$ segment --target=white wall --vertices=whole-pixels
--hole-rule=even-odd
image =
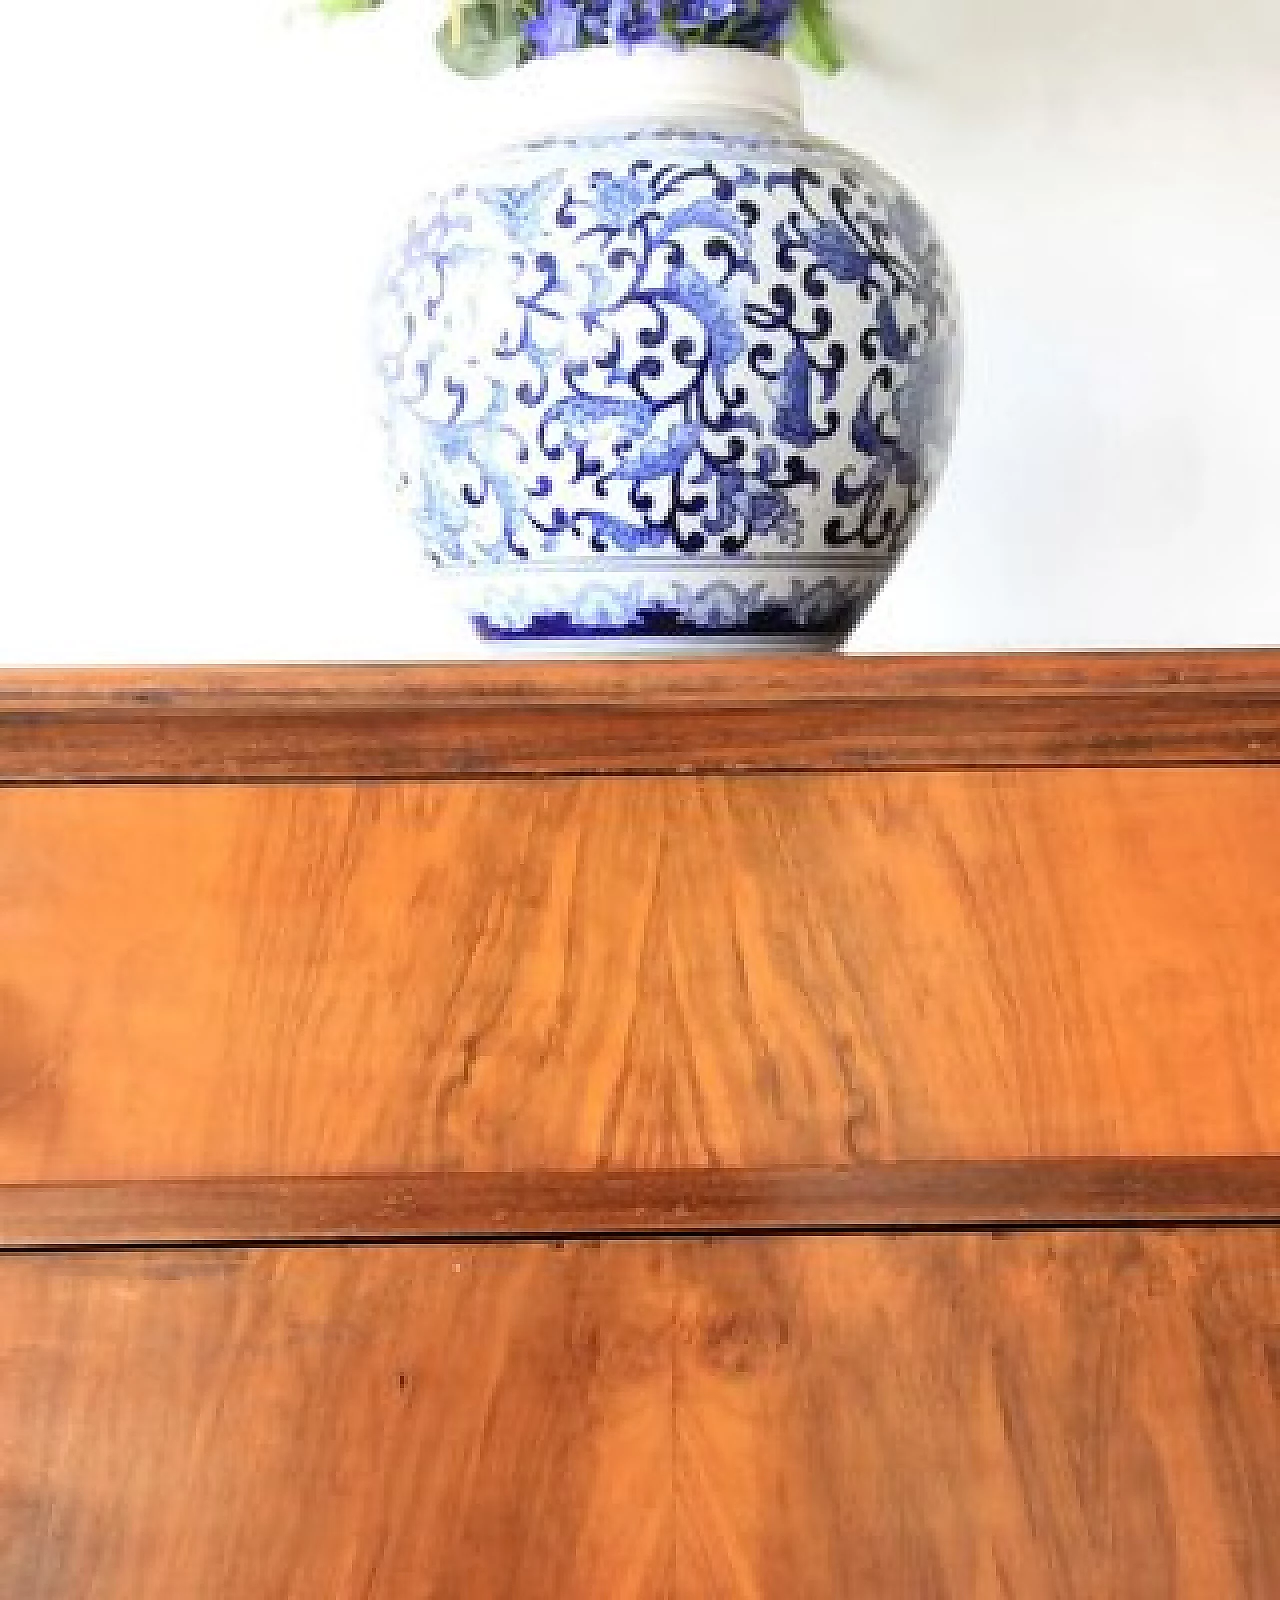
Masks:
[[[365,364],[364,300],[383,244],[434,165],[490,105],[440,71],[421,44],[421,0],[395,0],[383,14],[330,26],[283,23],[286,0],[45,0],[5,8],[0,41],[0,662],[19,663],[433,657],[468,647],[438,605],[428,572],[386,506]],[[862,147],[911,182],[942,224],[965,282],[970,353],[967,403],[953,470],[933,518],[859,637],[858,648],[884,650],[1280,643],[1280,554],[1273,484],[1280,416],[1280,4],[1260,0],[847,0],[864,48],[857,70],[812,92],[812,125]]]

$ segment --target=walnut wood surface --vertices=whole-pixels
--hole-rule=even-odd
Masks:
[[[0,1593],[15,1600],[311,1600],[314,1595],[419,1600],[831,1600],[836,1597],[1056,1600],[1271,1600],[1280,1590],[1280,1236],[1269,1230],[839,1239],[31,1256],[0,1260]]]
[[[859,1162],[1266,1156],[1280,1154],[1280,769],[1206,769],[468,782],[394,785],[21,789],[0,793],[0,1182],[731,1168],[843,1168]]]
[[[1143,1159],[869,1162],[819,1170],[709,1168],[654,1171],[468,1173],[459,1171],[377,1176],[0,1185],[0,1250],[157,1244],[233,1244],[450,1240],[467,1238],[662,1235],[795,1231],[1142,1223],[1155,1225],[1268,1220],[1280,1224],[1280,1156],[1181,1160]]]
[[[755,659],[577,664],[304,667],[0,673],[0,781],[425,776],[446,774],[805,769],[1280,761],[1280,651],[970,657]]]

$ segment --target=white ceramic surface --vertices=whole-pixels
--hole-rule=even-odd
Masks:
[[[915,533],[946,460],[958,397],[959,345],[956,293],[938,237],[907,191],[867,160],[803,133],[793,70],[779,61],[722,49],[564,55],[515,72],[513,93],[560,128],[473,158],[464,177],[427,197],[410,222],[379,291],[377,340],[394,487],[428,554],[483,641],[495,647],[588,652],[835,648],[863,616]]]

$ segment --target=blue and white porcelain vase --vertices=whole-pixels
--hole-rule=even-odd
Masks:
[[[865,612],[914,534],[947,458],[958,395],[959,347],[956,293],[942,248],[924,213],[898,183],[863,158],[804,132],[796,72],[781,59],[741,49],[643,50],[582,49],[531,62],[505,81],[534,116],[526,137],[475,160],[457,182],[428,197],[414,216],[378,290],[377,343],[395,488],[425,547],[482,641],[561,654],[826,649],[840,645]]]

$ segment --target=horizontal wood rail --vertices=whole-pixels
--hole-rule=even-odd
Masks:
[[[231,1244],[850,1230],[1133,1225],[1280,1221],[1280,1157],[1198,1159],[867,1163],[843,1169],[464,1174],[119,1182],[0,1186],[0,1250],[178,1244]]]
[[[621,662],[576,664],[290,667],[0,673],[0,782],[390,778],[482,775],[1280,762],[1280,651],[1227,652]]]

